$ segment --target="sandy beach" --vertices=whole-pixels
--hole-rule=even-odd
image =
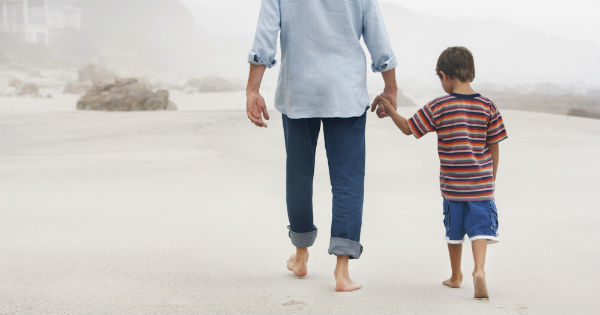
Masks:
[[[269,129],[254,128],[245,116],[241,93],[228,93],[177,102],[180,111],[126,113],[76,112],[74,98],[29,101],[15,98],[0,97],[0,314],[352,314],[596,314],[600,303],[600,268],[598,186],[600,171],[600,120],[503,110],[510,139],[502,144],[497,193],[501,242],[489,248],[487,271],[491,300],[483,302],[472,300],[470,245],[463,252],[464,287],[450,290],[440,284],[450,273],[442,222],[442,203],[438,183],[438,162],[434,134],[420,141],[400,135],[390,120],[368,119],[366,195],[362,241],[365,248],[361,259],[351,264],[352,277],[364,284],[363,290],[347,294],[334,293],[333,275],[334,257],[327,254],[331,208],[328,172],[322,138],[318,147],[314,199],[319,237],[311,252],[308,277],[298,280],[286,271],[285,262],[293,250],[286,233],[285,186],[285,156],[280,116],[272,108]],[[201,108],[207,102],[218,102],[220,112]],[[415,109],[401,108],[400,113],[409,114]]]

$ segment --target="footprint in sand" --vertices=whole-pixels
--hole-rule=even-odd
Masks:
[[[517,305],[515,309],[519,314],[523,315],[528,314],[528,307],[526,306],[521,305]]]
[[[301,311],[307,303],[305,302],[292,299],[292,300],[286,302],[282,304],[286,309],[291,311],[294,312]]]
[[[286,307],[296,306],[300,306],[301,307],[308,304],[302,301],[292,300],[289,301],[282,304],[282,305]]]

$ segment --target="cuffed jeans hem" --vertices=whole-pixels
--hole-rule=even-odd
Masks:
[[[300,248],[304,248],[311,247],[314,243],[316,239],[318,231],[317,227],[316,229],[312,231],[303,233],[299,233],[291,231],[291,227],[289,226],[288,225],[289,234],[292,244],[296,247]]]
[[[361,255],[363,251],[363,246],[358,242],[352,240],[341,238],[336,237],[332,237],[330,241],[330,246],[328,252],[329,254],[339,256],[349,256],[350,259],[358,259]]]

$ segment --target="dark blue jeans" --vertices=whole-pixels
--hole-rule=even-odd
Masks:
[[[317,229],[313,221],[313,206],[312,201],[315,154],[319,132],[322,123],[333,195],[331,237],[328,253],[358,259],[364,249],[360,243],[364,195],[365,157],[365,137],[366,113],[360,117],[344,118],[319,118],[291,119],[283,114],[283,124],[287,157],[286,170],[286,198],[289,221],[289,235],[294,246],[303,248],[312,246],[317,236]]]

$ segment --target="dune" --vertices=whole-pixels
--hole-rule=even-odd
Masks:
[[[242,109],[243,94],[227,93],[184,97],[175,93],[180,112],[136,112],[128,113],[76,112],[73,97],[40,100],[1,98],[0,103],[0,314],[228,314],[232,313],[297,314],[397,313],[420,314],[593,314],[600,303],[597,280],[600,259],[597,198],[600,152],[600,120],[503,110],[510,138],[501,145],[502,156],[497,188],[501,242],[489,248],[487,273],[491,300],[485,303],[472,300],[470,245],[464,249],[464,287],[450,290],[440,285],[450,272],[443,232],[435,136],[429,135],[421,141],[402,136],[390,121],[368,116],[367,175],[363,234],[364,256],[350,265],[353,277],[364,284],[364,289],[350,294],[335,294],[332,273],[335,259],[327,254],[330,218],[330,189],[323,143],[320,139],[315,177],[315,218],[321,234],[311,252],[308,276],[300,281],[286,272],[285,261],[293,249],[287,237],[284,186],[285,157],[280,116],[272,108],[269,129],[257,129],[249,123]],[[215,101],[222,110],[206,110],[206,104]],[[409,115],[411,108],[400,108],[401,112]]]

